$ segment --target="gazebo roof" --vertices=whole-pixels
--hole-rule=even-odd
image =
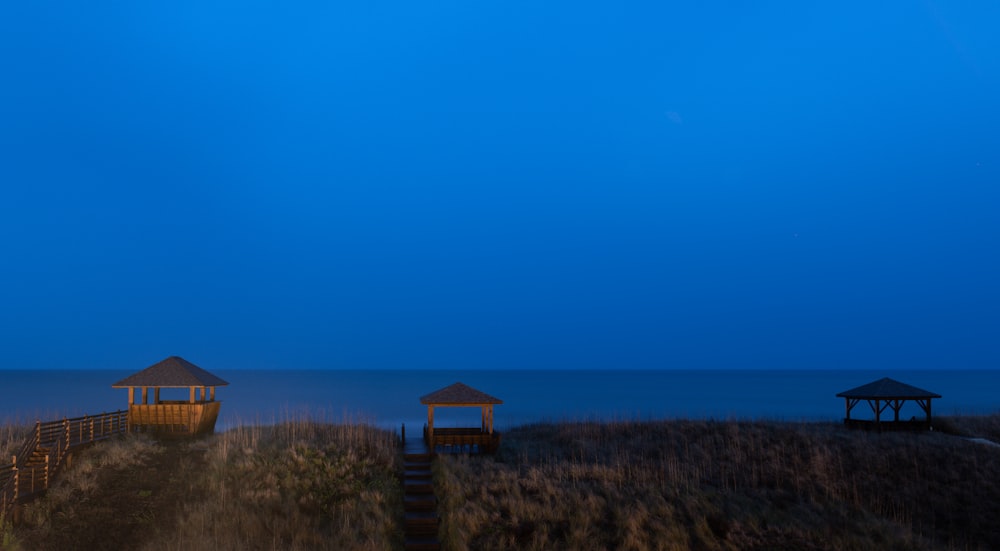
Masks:
[[[837,397],[864,399],[912,399],[941,398],[941,395],[902,383],[887,377],[862,386],[836,394]]]
[[[206,387],[225,386],[229,383],[178,356],[171,356],[112,385],[112,388],[143,387]]]
[[[460,382],[456,383],[421,397],[420,402],[427,405],[471,405],[494,404],[501,404],[504,402],[497,398],[470,387]]]

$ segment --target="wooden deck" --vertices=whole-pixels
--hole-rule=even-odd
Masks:
[[[69,453],[75,449],[126,432],[128,415],[125,410],[91,416],[86,416],[43,423],[38,421],[32,435],[12,459],[10,464],[0,464],[0,517],[4,517],[15,502],[46,490],[51,480],[66,461]]]
[[[905,421],[882,420],[880,421],[844,418],[844,425],[848,428],[875,431],[908,431],[915,432],[933,430],[931,423],[926,420],[920,419]]]

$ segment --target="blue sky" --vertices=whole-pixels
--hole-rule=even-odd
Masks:
[[[1000,323],[1000,135],[1000,5],[995,2],[729,2],[665,3],[511,2],[183,2],[5,3],[0,10],[0,368],[142,368],[175,353],[209,369],[248,368],[945,368],[998,368]]]

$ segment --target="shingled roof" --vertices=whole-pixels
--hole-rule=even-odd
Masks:
[[[864,399],[912,399],[941,398],[941,395],[902,383],[887,377],[865,385],[836,394],[837,397]]]
[[[500,404],[504,402],[497,398],[470,387],[460,382],[456,383],[421,397],[419,401],[423,404],[434,405],[463,405]]]
[[[171,356],[112,385],[112,388],[143,387],[206,387],[225,386],[229,383],[178,356]]]

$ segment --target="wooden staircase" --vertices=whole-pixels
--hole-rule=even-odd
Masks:
[[[50,476],[54,475],[54,467],[50,472],[49,465],[52,449],[38,445],[27,458],[22,469],[23,475],[18,477],[18,495],[23,496],[29,496],[48,487],[48,481]]]
[[[431,466],[433,457],[420,438],[404,441],[404,471],[403,475],[405,530],[405,550],[410,551],[440,551],[440,542],[438,538],[439,517],[436,511],[437,501],[433,486]]]
[[[86,416],[43,423],[37,421],[34,431],[9,464],[0,464],[0,517],[4,517],[16,501],[23,501],[47,489],[52,479],[67,460],[73,450],[127,431],[127,411],[118,411],[113,413],[105,413],[95,416]]]

